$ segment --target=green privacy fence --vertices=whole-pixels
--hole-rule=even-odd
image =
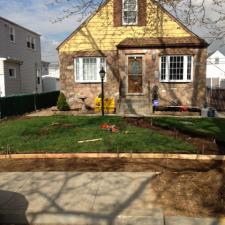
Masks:
[[[51,107],[56,105],[59,93],[59,91],[53,91],[55,92],[50,92],[34,94],[28,94],[5,97],[0,98],[0,118],[4,118],[4,117],[21,115],[30,112],[40,109]]]

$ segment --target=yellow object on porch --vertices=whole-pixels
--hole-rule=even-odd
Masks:
[[[114,113],[115,111],[115,102],[114,98],[105,98],[104,101],[104,109],[106,113]],[[100,112],[102,108],[102,99],[100,98],[95,98],[95,112]]]

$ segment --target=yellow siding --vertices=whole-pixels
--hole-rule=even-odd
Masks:
[[[113,1],[111,0],[94,16],[90,19],[88,23],[84,26],[60,47],[59,52],[82,51],[89,51],[100,50],[104,51],[111,50],[116,50],[116,46],[123,40],[126,38],[132,38],[155,37],[187,37],[192,35],[181,27],[173,18],[169,16],[158,7],[151,2],[151,0],[147,0],[148,4],[147,11],[147,26],[128,26],[114,27],[113,22]]]

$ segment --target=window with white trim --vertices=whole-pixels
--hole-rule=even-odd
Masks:
[[[215,64],[219,64],[219,58],[217,58],[219,57],[215,58]]]
[[[26,39],[27,45],[28,46],[26,47],[31,48],[31,37],[29,36],[28,35]]]
[[[15,27],[11,26],[9,28],[9,37],[11,42],[15,42]]]
[[[16,69],[14,68],[9,68],[9,77],[12,78],[16,78]]]
[[[32,37],[31,40],[31,47],[34,51],[36,47],[36,41],[34,37]]]
[[[34,37],[28,36],[27,36],[26,41],[27,43],[27,47],[32,49],[35,50],[36,48],[36,39]]]
[[[123,11],[122,9],[123,16],[122,14],[123,21],[123,25],[137,25],[138,21],[138,1],[136,0],[123,0]]]
[[[191,56],[174,55],[172,56],[161,56],[160,61],[160,81],[163,82],[190,82],[192,81],[193,71],[193,57]]]
[[[101,82],[100,74],[99,73],[101,68],[103,67],[106,72],[106,59],[102,57],[80,57],[75,59],[75,81],[78,82],[90,83]]]

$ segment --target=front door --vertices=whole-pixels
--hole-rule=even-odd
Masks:
[[[142,85],[143,77],[143,57],[141,56],[129,56],[128,59],[128,93],[132,94],[136,94],[143,93]]]

